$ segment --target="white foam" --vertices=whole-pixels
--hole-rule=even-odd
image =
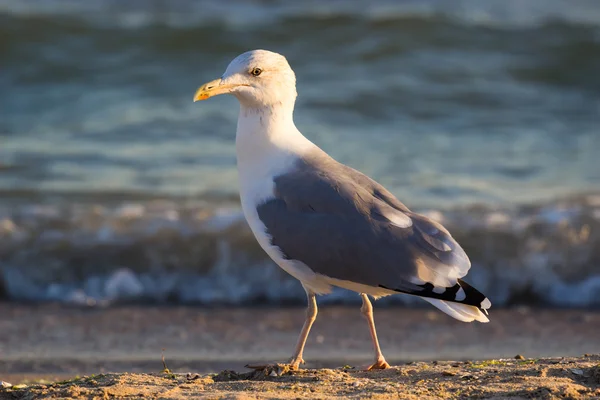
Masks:
[[[144,288],[136,275],[131,270],[124,268],[116,271],[108,277],[105,283],[105,290],[106,296],[110,299],[134,298],[141,296],[144,292]]]
[[[76,204],[58,207],[28,204],[0,206],[0,260],[0,273],[10,299],[68,302],[85,305],[95,305],[124,300],[147,299],[187,302],[244,304],[260,299],[270,302],[291,301],[303,302],[305,294],[297,281],[274,266],[259,248],[251,234],[240,209],[233,206],[212,208],[203,202],[125,202],[119,205]],[[600,243],[597,234],[600,224],[592,209],[575,201],[557,202],[555,214],[552,203],[539,208],[507,209],[445,210],[443,216],[444,224],[467,249],[472,248],[473,267],[466,279],[491,299],[492,303],[501,306],[526,292],[532,301],[554,306],[598,306],[600,289],[599,265],[595,265],[594,250]],[[352,292],[335,290],[324,302],[358,302]],[[415,300],[408,296],[390,296],[381,302],[414,304]]]

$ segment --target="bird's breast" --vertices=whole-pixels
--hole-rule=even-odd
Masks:
[[[258,216],[257,207],[275,197],[275,188],[274,177],[284,173],[294,166],[295,159],[288,154],[278,151],[274,148],[262,148],[260,152],[252,151],[252,147],[240,147],[238,142],[237,151],[237,162],[241,205],[246,219],[251,229],[261,246],[272,258],[276,258],[272,251],[270,241],[264,225]]]

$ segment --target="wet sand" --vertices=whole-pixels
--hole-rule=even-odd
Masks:
[[[0,379],[15,384],[45,379],[49,381],[85,375],[113,372],[158,373],[163,369],[161,358],[162,348],[169,369],[177,373],[216,373],[223,370],[244,371],[244,364],[259,361],[283,361],[289,357],[303,321],[303,308],[225,308],[124,306],[105,309],[85,309],[51,305],[17,305],[0,303]],[[492,310],[490,324],[467,324],[456,321],[433,309],[380,308],[375,311],[377,327],[382,348],[389,362],[406,372],[408,361],[511,359],[518,353],[528,358],[580,356],[585,353],[600,354],[600,311],[523,309]],[[307,369],[363,365],[372,360],[371,345],[367,326],[356,307],[323,306],[307,343],[305,357]],[[110,375],[110,380],[165,379],[146,375]],[[343,376],[332,371],[331,383]],[[588,358],[575,361],[597,363],[598,359]],[[387,372],[373,375],[385,380]],[[338,392],[326,392],[327,397]],[[591,368],[587,363],[580,368]]]

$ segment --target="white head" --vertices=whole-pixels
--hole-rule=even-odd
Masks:
[[[197,91],[194,97],[194,101],[203,100],[221,94],[233,94],[239,101],[243,107],[254,108],[269,108],[281,105],[293,107],[297,94],[295,84],[295,75],[284,56],[277,53],[264,50],[254,50],[241,54],[230,63],[222,77],[202,85]]]

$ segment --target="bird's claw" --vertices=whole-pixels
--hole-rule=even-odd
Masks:
[[[369,371],[372,370],[386,369],[392,367],[387,362],[386,360],[382,358],[383,359],[379,359],[373,364],[362,369]]]
[[[305,362],[302,357],[295,358],[293,357],[288,361],[288,365],[289,364],[291,369],[296,370],[299,368],[300,364],[305,364]]]

